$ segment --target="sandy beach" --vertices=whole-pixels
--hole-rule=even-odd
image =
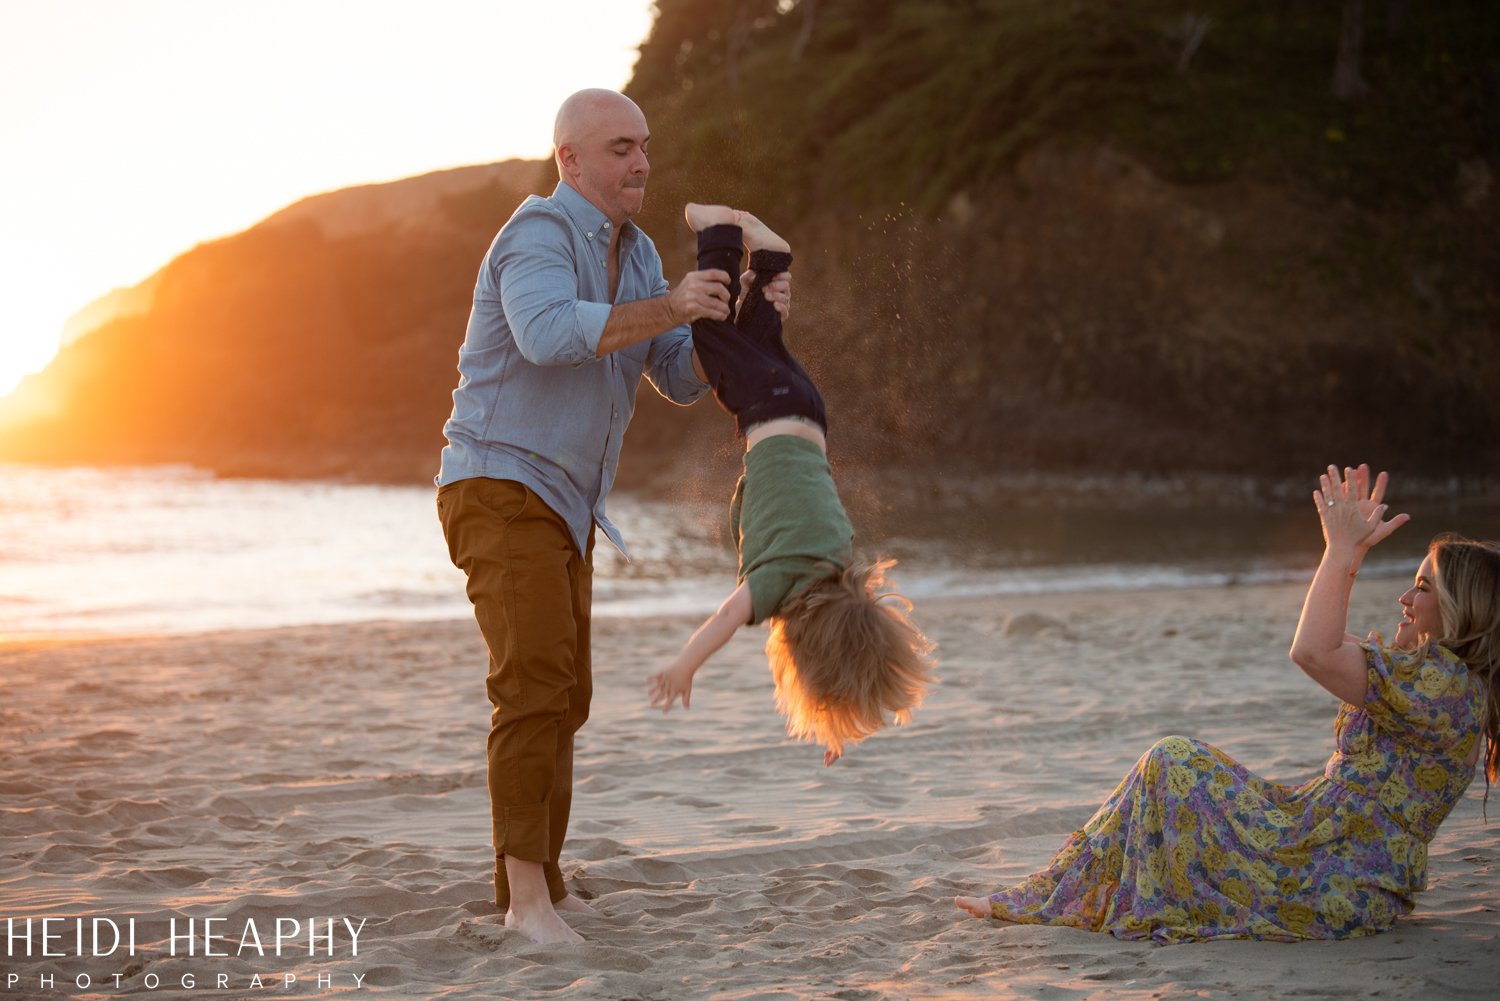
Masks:
[[[487,725],[483,648],[472,622],[380,623],[126,639],[17,643],[0,650],[0,919],[12,921],[0,997],[114,998],[375,996],[398,998],[740,999],[1321,997],[1487,998],[1500,982],[1500,820],[1483,822],[1479,779],[1432,844],[1428,892],[1390,934],[1341,943],[1151,946],[1066,929],[1004,926],[962,918],[950,898],[1000,887],[1041,865],[1157,737],[1180,732],[1213,742],[1268,778],[1299,782],[1317,773],[1329,753],[1335,703],[1285,659],[1303,589],[1281,585],[924,603],[917,615],[939,646],[941,682],[909,728],[881,733],[826,770],[816,748],[787,741],[775,714],[758,631],[746,630],[698,676],[692,710],[663,717],[646,704],[643,680],[693,629],[688,618],[596,620],[594,716],[580,736],[574,817],[563,865],[577,894],[593,900],[602,917],[570,919],[587,944],[540,948],[503,929],[490,901],[490,848],[482,749]],[[1358,586],[1351,627],[1393,629],[1400,580]],[[94,917],[136,929],[135,955],[93,947]],[[194,919],[194,953],[168,936]],[[225,956],[203,956],[202,921],[215,918],[210,946]],[[286,933],[280,957],[271,950],[271,930]]]

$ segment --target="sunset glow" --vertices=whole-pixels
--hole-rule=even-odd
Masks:
[[[549,154],[552,114],[564,95],[585,86],[623,87],[652,17],[650,0],[555,0],[547,4],[477,0],[440,0],[417,7],[388,0],[369,0],[356,8],[334,2],[147,0],[11,0],[0,8],[0,190],[0,266],[6,278],[7,300],[0,321],[0,396],[52,358],[69,315],[114,288],[135,284],[193,245],[240,230],[308,194],[467,164]]]

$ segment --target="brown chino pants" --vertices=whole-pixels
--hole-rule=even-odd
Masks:
[[[570,814],[574,735],[588,717],[592,688],[589,640],[593,534],[591,529],[585,554],[578,554],[566,523],[526,486],[515,481],[475,478],[448,484],[438,490],[437,507],[452,561],[468,576],[466,590],[490,655],[486,689],[493,708],[487,744],[488,780],[495,859],[495,901],[502,910],[510,906],[504,856],[542,863],[551,899],[555,902],[567,895],[558,862]]]

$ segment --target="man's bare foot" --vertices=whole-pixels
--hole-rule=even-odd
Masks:
[[[580,944],[584,940],[564,922],[553,905],[545,881],[544,868],[541,862],[524,860],[508,854],[505,858],[505,867],[510,899],[504,922],[505,926],[540,944]]]
[[[989,919],[992,915],[992,911],[990,901],[984,897],[956,896],[953,901],[958,908],[967,912],[975,918],[980,919]]]
[[[587,902],[573,894],[571,892],[561,900],[555,903],[554,908],[560,912],[568,912],[591,916],[599,916],[600,912]]]
[[[684,215],[687,223],[695,233],[714,225],[737,225],[739,213],[731,207],[720,205],[707,205],[696,203],[689,203],[685,206]]]
[[[519,912],[513,907],[505,913],[504,924],[506,928],[516,931],[537,944],[580,944],[585,940],[565,923],[551,905],[526,912]]]
[[[763,250],[787,253],[791,251],[789,244],[756,217],[748,212],[739,212],[737,221],[742,229],[745,246],[750,251]]]

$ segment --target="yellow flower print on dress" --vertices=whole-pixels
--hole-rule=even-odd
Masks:
[[[1173,942],[1227,938],[1336,938],[1372,934],[1387,928],[1410,907],[1410,895],[1425,885],[1426,845],[1474,776],[1466,757],[1477,745],[1485,693],[1463,665],[1440,647],[1401,656],[1377,644],[1366,644],[1366,704],[1339,708],[1335,752],[1321,773],[1300,785],[1284,785],[1255,776],[1213,745],[1179,736],[1161,742],[1145,754],[1080,832],[1071,836],[1045,869],[992,897],[995,915],[1011,920],[1100,929],[1123,938]]]
[[[1193,771],[1188,767],[1174,764],[1169,767],[1167,778],[1168,788],[1173,796],[1180,798],[1187,797],[1197,782]]]
[[[1315,915],[1314,910],[1301,902],[1289,901],[1277,905],[1275,913],[1281,924],[1289,931],[1298,936],[1305,936]]]
[[[1415,777],[1419,786],[1423,789],[1432,792],[1440,791],[1449,780],[1449,774],[1447,770],[1436,764],[1420,765],[1415,770]]]
[[[1268,851],[1278,844],[1279,839],[1276,829],[1258,827],[1247,830],[1247,840],[1256,849],[1262,851]]]
[[[1187,928],[1191,925],[1188,912],[1179,906],[1167,906],[1161,912],[1160,919],[1163,924],[1170,928]]]
[[[1271,809],[1266,812],[1264,816],[1266,823],[1279,830],[1282,830],[1292,825],[1292,819],[1283,811],[1279,809]]]
[[[1165,881],[1169,867],[1169,865],[1165,851],[1161,848],[1153,849],[1147,856],[1146,870],[1149,874],[1153,883],[1159,885]]]
[[[1268,939],[1281,939],[1286,936],[1275,924],[1258,916],[1251,919],[1248,925],[1249,937]]]
[[[1179,736],[1166,737],[1157,743],[1157,747],[1165,754],[1176,760],[1184,760],[1193,754],[1196,750],[1194,743],[1186,738]]]
[[[1249,906],[1253,898],[1248,885],[1240,879],[1231,877],[1221,882],[1220,888],[1225,897],[1242,906]]]
[[[1439,698],[1446,690],[1451,680],[1449,676],[1434,665],[1426,665],[1421,669],[1414,686],[1417,692],[1430,698]]]
[[[1411,791],[1400,777],[1391,777],[1381,787],[1378,794],[1378,801],[1389,810],[1397,812],[1405,801],[1411,797]]]
[[[1385,700],[1394,711],[1401,715],[1407,715],[1411,710],[1411,703],[1408,697],[1401,689],[1394,686],[1387,686],[1384,693]]]
[[[1355,912],[1353,904],[1343,892],[1334,891],[1324,894],[1319,901],[1318,907],[1328,924],[1335,927],[1341,927],[1352,920]]]

